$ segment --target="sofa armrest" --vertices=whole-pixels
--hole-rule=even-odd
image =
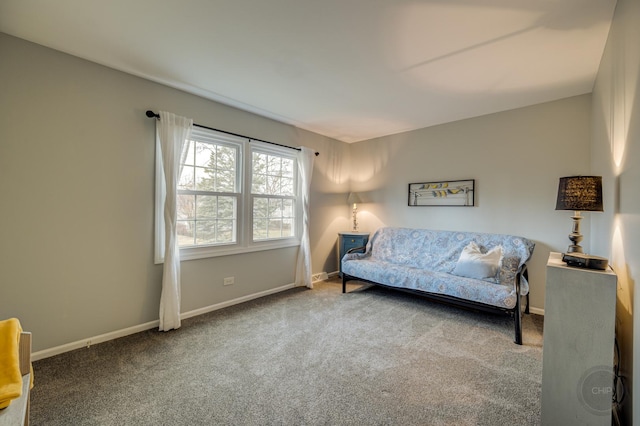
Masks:
[[[529,292],[528,269],[527,265],[523,264],[518,271],[516,275],[516,279],[513,286],[519,287],[515,289],[519,292],[516,294],[527,295]],[[526,293],[522,294],[523,290]]]
[[[526,300],[525,313],[529,315],[529,296],[528,273],[528,269],[525,263],[519,270],[516,276],[516,279],[514,283],[514,290],[519,303],[521,296],[526,296]],[[523,281],[526,283],[527,289],[526,293],[523,295],[522,293]]]

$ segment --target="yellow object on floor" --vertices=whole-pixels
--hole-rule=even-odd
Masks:
[[[19,320],[15,318],[0,321],[0,409],[5,408],[15,399],[20,397],[22,393],[22,376],[20,371],[19,348],[20,334],[22,330]]]

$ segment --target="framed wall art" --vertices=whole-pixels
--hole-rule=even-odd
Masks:
[[[408,186],[408,206],[465,206],[470,207],[475,205],[475,179],[467,180],[443,181],[432,182],[410,183]]]

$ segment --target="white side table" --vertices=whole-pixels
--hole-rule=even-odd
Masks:
[[[615,336],[615,320],[617,277],[610,269],[606,271],[569,267],[562,260],[562,254],[552,252],[547,263],[543,349],[542,398],[542,425],[611,425],[611,404],[613,388],[613,371]]]

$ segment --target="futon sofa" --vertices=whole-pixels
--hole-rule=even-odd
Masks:
[[[526,238],[511,235],[404,228],[384,227],[374,233],[366,247],[353,249],[346,253],[342,259],[343,286],[342,291],[346,293],[346,283],[352,279],[413,292],[438,300],[487,311],[506,313],[514,318],[515,343],[522,344],[522,323],[521,296],[527,297],[525,313],[529,313],[529,298],[528,275],[526,263],[531,257],[535,244]]]

